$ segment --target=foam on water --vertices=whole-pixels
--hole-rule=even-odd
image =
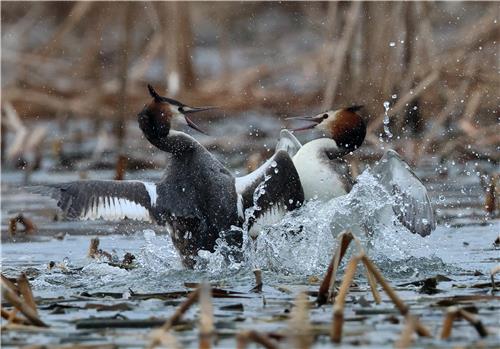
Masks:
[[[380,184],[375,176],[368,170],[358,177],[358,182],[349,194],[326,202],[310,201],[298,210],[288,213],[282,221],[263,230],[253,242],[250,238],[243,251],[244,262],[231,262],[222,252],[228,249],[222,239],[215,253],[201,251],[200,256],[207,271],[214,274],[227,270],[237,270],[241,268],[259,268],[285,275],[307,275],[323,273],[330,261],[333,251],[336,247],[336,236],[345,229],[351,229],[362,241],[370,257],[381,264],[382,268],[388,267],[396,275],[410,275],[430,271],[437,265],[444,265],[427,243],[428,239],[410,233],[399,221],[392,209],[394,199]],[[396,268],[399,263],[402,268]]]
[[[111,251],[115,260],[119,262],[125,252],[134,253],[138,267],[132,270],[125,270],[108,265],[105,261],[94,260],[85,256],[89,237],[70,236],[59,242],[60,248],[56,251],[50,248],[53,243],[49,242],[38,245],[22,245],[31,252],[19,257],[25,265],[40,266],[41,273],[33,280],[34,290],[50,293],[56,289],[63,293],[107,291],[128,292],[129,288],[136,292],[147,292],[177,288],[187,281],[198,281],[203,278],[218,280],[229,278],[234,281],[247,282],[253,268],[261,268],[269,279],[267,283],[280,282],[291,277],[303,278],[312,275],[321,275],[325,272],[337,243],[336,236],[345,229],[350,229],[360,238],[368,253],[386,276],[398,278],[444,274],[462,259],[445,249],[458,250],[462,243],[451,247],[453,229],[442,226],[430,236],[426,238],[411,234],[399,221],[391,209],[394,199],[380,184],[375,176],[368,170],[358,177],[358,182],[349,194],[326,202],[310,201],[299,209],[289,213],[278,223],[264,228],[255,240],[247,237],[246,231],[242,250],[230,245],[222,238],[217,240],[216,252],[200,251],[195,271],[184,269],[179,256],[169,236],[156,233],[148,229],[138,232],[132,236],[115,235],[101,238],[102,250]],[[55,268],[50,271],[42,270],[48,259],[64,264],[66,268]],[[17,256],[13,248],[9,255]],[[30,257],[29,261],[24,261],[25,255]]]
[[[154,272],[159,272],[167,270],[178,270],[183,269],[180,257],[170,237],[166,235],[162,235],[158,236],[153,230],[147,229],[143,231],[143,236],[145,241],[138,256],[138,263],[141,267],[146,268]]]

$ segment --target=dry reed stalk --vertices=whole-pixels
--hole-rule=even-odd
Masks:
[[[115,117],[114,126],[114,131],[117,142],[117,146],[120,152],[122,153],[126,135],[126,122],[128,111],[128,98],[127,94],[128,90],[129,70],[129,56],[132,50],[133,11],[132,10],[133,3],[124,3],[124,4],[121,22],[122,27],[121,29],[124,33],[121,44],[120,57],[120,62],[118,67],[119,71],[118,112]],[[119,174],[117,169],[117,171],[117,177]],[[124,156],[121,153],[120,156]]]
[[[458,62],[462,62],[467,58],[465,57],[479,47],[485,47],[488,43],[498,41],[500,32],[499,34],[498,26],[495,22],[497,17],[496,8],[490,10],[492,11],[485,10],[484,15],[471,26],[465,26],[455,34],[457,38],[463,38],[458,45],[454,46],[446,51],[437,55],[432,58],[436,63],[432,68],[432,70],[446,68],[448,71],[452,66],[456,66]],[[422,76],[429,72],[429,68],[425,65],[419,65],[416,71],[417,75]]]
[[[365,273],[371,289],[372,295],[376,304],[380,304],[381,302],[381,297],[377,289],[377,286],[375,278],[366,266],[365,262],[363,259],[363,263],[365,266]]]
[[[17,294],[19,294],[20,293],[17,285],[16,285],[7,278],[4,274],[0,274],[1,276],[1,280],[3,284]]]
[[[126,170],[128,159],[125,155],[121,154],[118,157],[115,168],[115,175],[114,179],[117,180],[123,180],[125,177]]]
[[[43,327],[48,327],[38,316],[38,314],[24,301],[17,295],[13,289],[12,289],[5,283],[3,277],[1,281],[2,294],[3,298],[9,302],[13,306],[19,310],[30,322],[32,324],[36,326]]]
[[[431,86],[438,80],[439,76],[439,71],[435,70],[429,74],[413,88],[406,92],[387,113],[390,118],[400,112],[410,103],[420,96]],[[367,129],[367,134],[371,134],[382,125],[382,122],[385,116],[385,113],[382,113],[376,118],[371,122]]]
[[[408,314],[409,310],[408,306],[401,300],[394,290],[386,280],[378,269],[373,263],[365,254],[360,257],[367,268],[372,274],[378,282],[382,287],[401,314],[405,316]],[[420,336],[431,337],[431,335],[429,331],[426,327],[422,325],[418,319],[416,319],[416,331]]]
[[[255,276],[255,285],[251,290],[251,292],[255,292],[259,293],[262,292],[263,283],[262,278],[262,273],[261,269],[254,269],[253,272]]]
[[[38,315],[37,307],[32,291],[31,286],[27,277],[25,273],[21,273],[21,274],[17,280],[17,283],[19,291],[27,305],[34,311],[34,313]]]
[[[380,304],[381,302],[381,298],[376,286],[376,281],[374,277],[370,271],[367,267],[364,260],[362,260],[365,267],[365,274],[369,283],[370,287],[374,300],[376,304]],[[355,243],[358,251],[359,256],[361,256],[365,255],[365,251],[361,243],[361,242],[357,236],[351,233],[351,236]]]
[[[485,202],[484,207],[485,211],[489,214],[493,214],[496,208],[496,182],[499,178],[496,176],[492,176],[486,190],[485,197]],[[492,280],[494,275],[492,270]],[[493,287],[495,290],[495,286],[493,281]]]
[[[92,238],[90,242],[90,244],[87,256],[91,258],[96,258],[96,257],[98,253],[98,249],[100,241],[99,238]]]
[[[109,253],[100,249],[99,248],[100,241],[97,237],[91,239],[89,248],[87,256],[94,259],[97,259],[101,257],[105,257],[106,258],[110,261],[112,260],[112,255]]]
[[[352,44],[353,33],[360,16],[361,2],[353,2],[350,6],[349,10],[346,16],[346,21],[342,35],[342,36],[333,52],[333,62],[329,73],[329,77],[323,100],[322,110],[326,110],[332,107],[340,79],[341,72],[346,60],[349,48]]]
[[[213,308],[211,290],[210,284],[205,282],[200,285],[199,302],[200,309],[199,330],[199,349],[209,349],[211,348],[213,333],[214,335],[214,327]]]
[[[3,91],[4,94],[3,98],[24,103],[27,103],[32,106],[34,104],[43,106],[44,110],[49,109],[59,112],[71,112],[80,115],[93,116],[93,103],[96,102],[92,99],[88,99],[75,97],[70,99],[62,96],[41,92],[37,90],[25,88],[17,88],[13,87]],[[99,111],[100,114],[104,116],[110,116],[114,115],[115,111],[107,105],[101,105]]]
[[[163,4],[164,16],[163,28],[164,38],[165,71],[167,72],[166,80],[168,83],[169,94],[174,96],[188,89],[195,89],[196,80],[192,60],[193,35],[191,28],[190,3],[183,3],[171,2]]]
[[[472,325],[476,330],[481,337],[485,337],[488,336],[488,332],[481,321],[475,316],[471,313],[463,309],[458,309],[458,314]]]
[[[13,131],[15,135],[14,140],[10,144],[7,150],[7,158],[12,159],[17,156],[21,154],[23,150],[28,132],[26,128],[20,118],[17,112],[13,106],[4,95],[4,100],[7,100],[3,104],[4,117],[2,119],[2,123]]]
[[[411,346],[412,340],[412,336],[416,329],[416,318],[409,314],[405,317],[406,321],[406,324],[402,331],[401,335],[399,339],[395,344],[395,348],[402,349],[408,348]]]
[[[10,323],[28,325],[26,324],[30,324],[30,322],[24,319],[17,317],[17,310],[15,307],[12,311],[8,311],[2,308],[1,309],[1,317],[5,319]]]
[[[338,2],[329,2],[326,17],[326,21],[325,25],[324,38],[326,43],[334,41],[336,36],[338,20],[337,21],[338,6]],[[328,71],[329,68],[331,68],[331,62],[334,52],[335,47],[333,45],[329,45],[325,51],[318,58],[319,63],[318,64],[322,72],[323,71]]]
[[[136,61],[137,63],[131,67],[130,72],[130,80],[134,81],[142,79],[152,63],[158,54],[163,44],[163,40],[161,32],[155,32],[154,36],[148,43],[142,54]]]
[[[458,312],[458,308],[455,306],[451,306],[447,308],[445,317],[444,318],[443,325],[440,338],[444,340],[449,338],[451,334],[454,320],[457,318]]]
[[[24,228],[23,232],[26,234],[32,234],[36,232],[37,228],[33,221],[25,217],[21,214],[19,214],[15,217],[10,219],[9,222],[9,226],[8,230],[11,237],[15,235],[18,231],[17,227],[17,223],[21,224]]]
[[[59,27],[48,42],[50,43],[42,48],[41,54],[46,55],[51,51],[55,50],[61,43],[61,39],[76,26],[92,6],[93,2],[79,1],[81,2],[76,2],[71,11],[68,15],[63,23]]]
[[[443,125],[457,109],[459,106],[456,102],[458,98],[456,97],[464,97],[469,91],[472,79],[464,79],[459,85],[458,89],[453,90],[449,89],[445,89],[447,102],[441,111],[433,119],[433,127],[429,129],[418,145],[415,149],[413,159],[414,157],[415,162],[424,158],[421,154],[428,149],[429,144],[435,141],[440,137],[439,133]],[[476,57],[467,62],[465,69],[465,74],[470,74],[474,75],[477,70],[479,61]]]
[[[498,273],[500,272],[500,265],[496,265],[490,272],[490,274],[492,285],[492,290],[495,291],[496,289],[495,280],[494,276]]]
[[[261,345],[267,349],[278,349],[278,344],[273,340],[266,335],[256,331],[246,331],[242,332],[237,335],[237,349],[246,349],[250,341]]]
[[[477,111],[481,104],[482,92],[477,88],[472,91],[471,95],[468,99],[468,102],[463,113],[463,117],[460,119],[459,124],[460,128],[471,138],[476,138],[478,134],[478,128],[473,125],[472,121],[477,112]]]
[[[311,326],[309,316],[309,305],[306,293],[302,292],[295,298],[295,306],[292,310],[288,324],[288,330],[289,336],[288,341],[288,345],[293,348],[304,349],[310,348],[313,341],[311,334]]]
[[[341,233],[338,238],[339,244],[337,249],[332,260],[332,267],[330,277],[327,281],[328,271],[326,277],[325,275],[325,279],[320,287],[320,292],[321,292],[324,282],[328,285],[325,302],[330,300],[334,298],[334,291],[336,279],[336,275],[341,261],[345,254],[350,244],[354,237],[351,231],[347,230]],[[321,293],[319,293],[317,298],[319,298]]]
[[[158,329],[154,330],[151,334],[152,339],[147,347],[149,349],[154,348],[161,343],[163,333],[169,331],[172,326],[179,321],[184,314],[197,300],[200,292],[199,288],[189,294],[186,300],[179,306],[171,317]]]
[[[335,298],[333,319],[331,333],[331,341],[335,343],[340,343],[342,338],[342,331],[344,319],[344,314],[345,300],[356,271],[357,265],[361,257],[355,256],[350,261],[348,265],[338,293],[336,298]]]
[[[10,237],[12,237],[16,234],[17,230],[17,222],[15,218],[13,218],[9,220],[8,231]]]

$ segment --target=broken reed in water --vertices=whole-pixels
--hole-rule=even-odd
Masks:
[[[304,349],[308,348],[312,345],[313,339],[311,335],[311,326],[309,316],[309,303],[307,294],[304,292],[300,292],[296,298],[288,322],[288,335],[287,344],[292,348],[299,348]]]
[[[212,298],[212,291],[210,286],[207,282],[203,282],[200,287],[199,298],[200,313],[199,317],[199,349],[210,349],[212,342],[212,338],[214,334],[215,327],[214,326],[213,309]]]
[[[332,258],[330,278],[334,277],[333,271],[345,254],[351,241],[355,241],[359,254],[352,257],[348,264],[333,306],[333,320],[330,334],[332,342],[341,343],[346,297],[355,275],[359,261],[362,261],[367,273],[367,277],[375,300],[381,298],[376,288],[376,281],[380,284],[401,314],[405,316],[406,324],[402,331],[401,336],[394,346],[400,348],[405,348],[410,346],[415,332],[422,336],[431,336],[429,332],[420,322],[418,318],[409,313],[409,307],[401,300],[370,259],[366,256],[365,252],[356,236],[349,232],[346,232],[339,237],[340,242],[336,253],[338,258]],[[160,327],[152,332],[149,348],[162,345],[174,348],[181,348],[175,336],[169,331],[181,318],[190,307],[198,300],[200,305],[199,324],[199,347],[205,349],[211,348],[215,330],[213,312],[212,293],[218,289],[213,290],[208,283],[196,284],[197,289],[188,295],[186,300],[177,308],[172,316]],[[21,274],[17,280],[17,284],[12,282],[2,274],[2,292],[5,298],[14,305],[15,309],[11,313],[2,308],[2,317],[6,319],[13,324],[34,324],[38,326],[46,326],[38,317],[37,310],[28,280],[25,274]],[[308,348],[313,342],[309,317],[309,305],[306,293],[301,292],[297,297],[288,324],[287,343],[295,347]],[[454,319],[463,318],[471,324],[482,337],[487,336],[488,332],[480,320],[472,314],[462,309],[454,307],[449,308],[444,320],[441,338],[445,339],[450,337]],[[278,343],[273,339],[273,335],[254,331],[243,331],[236,336],[238,348],[246,348],[250,342],[258,343],[267,348],[278,348]],[[92,239],[89,255],[98,255],[102,253],[98,248],[99,239]],[[262,286],[261,271],[255,269],[256,284]],[[26,316],[27,321],[16,316],[16,309]],[[327,274],[323,281],[322,286],[331,284]],[[491,273],[492,277],[500,268],[496,267]]]
[[[34,301],[33,296],[29,282],[24,274],[19,277],[17,286],[15,285],[2,274],[1,280],[2,298],[6,300],[26,317],[30,324],[41,327],[49,327],[39,318],[36,304]],[[9,316],[4,309],[2,315],[8,316],[8,319],[15,318],[15,314]],[[16,320],[16,324],[21,321]]]
[[[243,349],[247,348],[248,344],[251,342],[256,343],[261,345],[267,349],[278,349],[279,347],[278,343],[277,343],[267,335],[253,330],[248,331],[243,331],[237,335],[237,349]]]
[[[463,318],[473,326],[481,337],[486,337],[488,334],[488,332],[481,321],[475,316],[469,312],[456,306],[451,306],[447,308],[445,317],[443,323],[441,334],[441,339],[448,339],[451,335],[454,321],[457,319]]]
[[[333,318],[331,336],[331,341],[335,343],[340,343],[342,336],[342,331],[344,319],[344,314],[345,300],[356,271],[357,265],[359,261],[359,257],[353,257],[350,261],[348,265],[338,293],[335,298],[335,302],[333,308],[334,311]]]
[[[262,292],[263,283],[262,278],[262,273],[261,269],[254,269],[253,274],[254,272],[255,280],[255,286],[249,291],[258,293]]]
[[[200,292],[199,286],[197,289],[190,293],[185,301],[178,307],[174,313],[160,328],[153,331],[151,335],[152,338],[147,348],[151,349],[162,343],[163,334],[169,331],[174,324],[178,322],[185,313],[197,300]]]
[[[364,250],[358,238],[349,230],[345,230],[337,237],[338,245],[330,263],[324,278],[320,286],[316,302],[320,306],[330,301],[334,298],[334,291],[336,279],[336,275],[341,261],[350,245],[351,241],[355,242],[359,254],[365,254]],[[365,273],[370,286],[373,297],[376,304],[380,304],[381,300],[379,293],[376,287],[376,282],[373,276],[365,264]]]

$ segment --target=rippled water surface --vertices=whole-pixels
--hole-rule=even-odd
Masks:
[[[240,293],[242,298],[214,298],[217,331],[219,335],[218,347],[235,347],[234,336],[243,329],[282,333],[287,327],[287,318],[294,298],[299,291],[316,292],[336,246],[336,235],[349,227],[360,239],[368,254],[392,285],[397,285],[439,275],[447,276],[437,286],[441,292],[434,295],[421,295],[415,286],[399,286],[398,292],[432,330],[438,335],[445,307],[435,307],[435,302],[446,297],[465,295],[491,295],[491,287],[478,288],[473,285],[489,283],[489,271],[500,262],[499,249],[493,244],[500,232],[500,221],[483,212],[484,191],[471,163],[451,166],[447,177],[436,176],[436,168],[443,167],[430,158],[418,170],[435,205],[438,228],[426,238],[411,234],[392,216],[383,216],[391,200],[368,170],[362,173],[355,188],[349,195],[324,203],[313,201],[290,213],[279,223],[267,228],[254,240],[246,239],[242,260],[236,261],[227,258],[225,241],[220,241],[217,252],[200,251],[198,266],[194,271],[184,269],[168,235],[163,228],[132,222],[118,223],[53,221],[58,209],[49,199],[30,195],[19,188],[23,179],[19,172],[2,172],[2,272],[9,277],[17,277],[22,270],[27,273],[38,301],[42,318],[53,327],[47,332],[34,334],[14,331],[1,332],[4,346],[45,343],[60,344],[78,342],[101,343],[110,341],[124,347],[141,347],[147,342],[150,327],[99,331],[80,329],[79,321],[90,319],[105,319],[115,316],[130,319],[167,319],[182,299],[167,300],[158,296],[138,299],[136,295],[190,290],[191,284],[207,280],[221,288]],[[357,287],[348,295],[344,346],[392,347],[404,324],[402,316],[397,322],[388,320],[395,314],[393,306],[386,297],[381,305],[375,305],[363,273],[359,270],[356,279]],[[478,333],[461,321],[452,342],[420,340],[419,345],[475,345],[480,343],[486,347],[496,347],[499,337],[499,298],[473,304],[479,315],[491,332],[491,336],[479,342]],[[90,239],[99,236],[101,249],[110,253],[117,264],[127,252],[135,255],[134,268],[129,270],[108,264],[106,259],[97,260],[87,257]],[[311,309],[310,316],[319,334],[315,347],[329,347],[328,335],[332,311],[330,305]],[[30,236],[17,234],[13,237],[8,234],[8,220],[21,211],[38,225],[38,232]],[[197,307],[186,314],[187,327],[173,331],[185,347],[196,347],[197,333],[196,327]],[[50,172],[43,170],[32,175],[32,183],[62,182],[78,178],[78,172]],[[105,304],[127,303],[127,310],[98,311],[85,306],[92,303]],[[248,292],[255,285],[252,271],[257,268],[263,270],[263,293]],[[127,174],[130,178],[159,178],[161,171],[149,170]],[[111,178],[112,171],[88,171],[88,178]],[[57,303],[74,304],[76,308],[56,308]]]

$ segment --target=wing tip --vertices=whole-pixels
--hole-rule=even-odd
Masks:
[[[23,189],[29,193],[37,195],[46,196],[48,196],[54,199],[59,200],[60,198],[60,188],[55,186],[47,185],[35,185],[31,186],[26,186],[21,189]]]

